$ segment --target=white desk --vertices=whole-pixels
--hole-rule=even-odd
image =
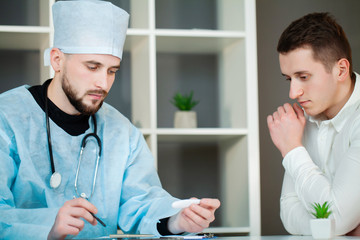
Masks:
[[[284,235],[275,235],[271,236],[231,236],[217,237],[209,239],[203,239],[206,240],[315,240],[310,236],[304,236]],[[122,240],[180,240],[183,238],[176,237],[168,238],[164,237],[166,238],[122,238]],[[328,240],[360,240],[360,237],[359,237],[338,236]],[[116,240],[116,238],[93,238],[96,239],[114,239]]]
[[[220,237],[213,239],[216,240],[313,240],[312,236],[304,236],[286,235],[281,235],[277,236],[249,236],[229,237]],[[338,236],[331,239],[332,240],[339,240],[352,239],[352,240],[356,239],[360,239],[360,237],[354,237],[342,236]]]

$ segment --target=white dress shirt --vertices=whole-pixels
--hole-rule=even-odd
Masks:
[[[283,223],[287,231],[292,234],[296,234],[311,235],[309,220],[313,218],[311,214],[312,210],[311,204],[315,202],[322,204],[326,201],[330,202],[332,211],[331,218],[335,219],[336,228],[335,233],[338,235],[346,234],[360,224],[360,107],[360,82],[356,81],[353,93],[347,102],[338,114],[333,118],[329,120],[310,117],[306,116],[307,120],[304,132],[303,141],[303,147],[298,147],[289,152],[283,160],[283,164],[285,172],[280,202],[281,208],[280,214]],[[360,79],[358,73],[355,78]]]

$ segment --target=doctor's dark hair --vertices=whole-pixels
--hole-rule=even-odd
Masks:
[[[351,79],[355,80],[355,74],[353,73],[351,47],[345,34],[342,28],[329,13],[311,13],[300,18],[294,21],[285,29],[280,38],[278,43],[277,50],[280,54],[285,54],[300,47],[310,47],[313,52],[313,56],[314,60],[319,61],[324,65],[327,72],[330,72],[335,63],[342,58],[348,59],[350,66],[349,71],[351,75]]]

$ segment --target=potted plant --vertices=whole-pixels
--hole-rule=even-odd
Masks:
[[[332,212],[329,208],[330,208],[330,204],[326,201],[322,205],[318,203],[314,203],[313,202],[312,207],[315,211],[310,213],[316,218],[310,220],[310,224],[312,235],[314,239],[329,239],[333,237],[335,228],[335,223],[334,219],[328,217],[330,216]]]
[[[174,123],[174,127],[177,128],[196,128],[197,126],[197,116],[195,111],[190,111],[200,102],[198,101],[193,100],[193,91],[191,91],[190,94],[185,94],[183,95],[178,92],[175,94],[170,102],[176,107],[177,107],[178,111],[175,112]]]

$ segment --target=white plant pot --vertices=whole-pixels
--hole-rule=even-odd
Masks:
[[[334,237],[335,223],[334,219],[311,219],[310,221],[310,225],[313,238],[316,239],[330,239]]]
[[[175,111],[174,123],[174,127],[177,128],[196,128],[197,126],[197,116],[195,111],[177,111],[176,113]]]

